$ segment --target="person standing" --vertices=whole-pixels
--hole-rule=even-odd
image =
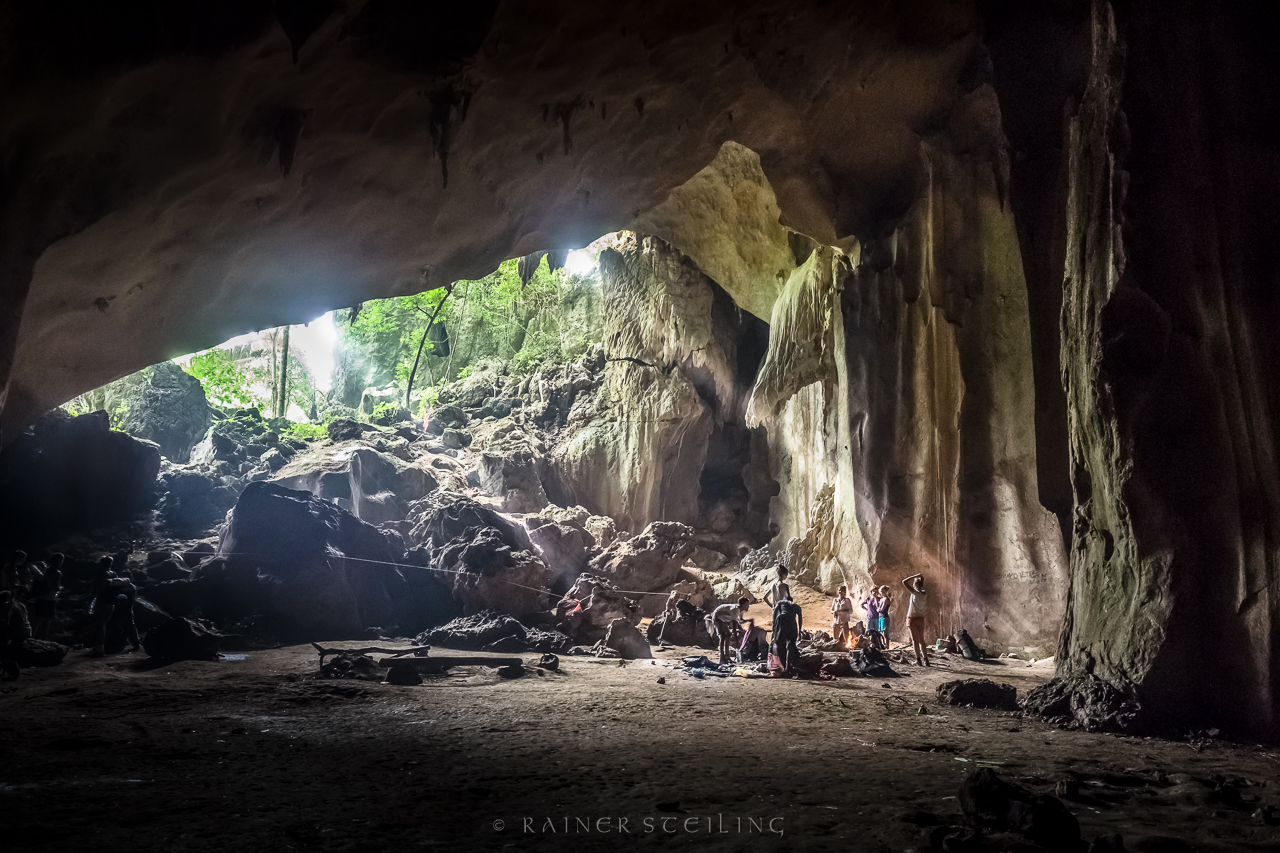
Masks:
[[[136,598],[136,587],[127,579],[116,576],[112,569],[113,558],[105,555],[99,562],[90,613],[95,617],[95,644],[89,657],[102,657],[105,653],[106,640],[113,626],[121,630],[135,652],[140,646],[133,609]]]
[[[865,612],[868,638],[873,647],[880,648],[882,641],[880,631],[880,619],[875,587],[871,587],[860,603]]]
[[[922,573],[918,573],[902,580],[903,584],[910,594],[907,617],[907,621],[917,665],[930,666],[925,639],[925,618],[928,607],[928,598]]]
[[[781,600],[794,600],[787,581],[788,569],[784,564],[779,562],[776,567],[777,578],[763,597],[766,604],[771,608],[775,607]]]
[[[64,554],[56,553],[51,556],[47,568],[34,577],[29,595],[30,601],[30,614],[35,638],[46,640],[55,624],[58,598],[61,587],[61,570],[65,560]]]
[[[787,674],[794,674],[794,669],[798,661],[798,651],[797,644],[802,626],[802,609],[790,599],[784,599],[774,606],[772,615],[773,625],[773,646],[782,671]]]
[[[878,629],[883,639],[886,649],[891,649],[890,632],[890,609],[892,601],[888,585],[883,585],[879,587],[876,598],[879,621]]]
[[[837,595],[831,602],[832,622],[832,635],[837,642],[844,643],[849,633],[854,607],[853,600],[848,596],[846,585],[840,585]]]

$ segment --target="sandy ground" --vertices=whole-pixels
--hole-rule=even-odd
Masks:
[[[903,678],[822,682],[737,678],[700,680],[672,668],[673,659],[625,663],[566,656],[560,672],[533,672],[508,682],[485,668],[462,668],[417,687],[315,679],[317,656],[302,646],[156,668],[138,654],[91,660],[78,650],[59,668],[26,671],[18,682],[0,685],[0,838],[5,848],[73,851],[508,850],[615,849],[624,846],[742,850],[905,850],[919,844],[930,825],[959,814],[956,791],[963,776],[984,765],[1037,791],[1051,792],[1056,781],[1074,776],[1084,794],[1068,804],[1083,824],[1085,838],[1120,831],[1130,852],[1280,850],[1280,827],[1254,825],[1249,813],[1258,806],[1214,803],[1213,776],[1250,781],[1244,795],[1279,806],[1280,749],[1214,741],[1204,745],[1066,731],[1012,714],[936,705],[933,688],[944,680],[981,674],[1014,684],[1020,693],[1050,677],[1049,666],[1014,662],[980,665],[953,658],[929,670],[899,665]]]

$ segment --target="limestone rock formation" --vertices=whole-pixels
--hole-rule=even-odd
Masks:
[[[161,456],[157,445],[111,430],[105,411],[72,417],[58,409],[48,414],[0,453],[0,534],[7,536],[28,535],[37,530],[82,530],[131,518],[150,508],[155,500],[156,479],[161,466]]]
[[[427,469],[357,442],[319,446],[297,454],[277,469],[272,479],[285,487],[306,490],[318,497],[333,500],[362,520],[374,525],[405,519],[410,503],[420,499],[437,486],[436,478]]]
[[[545,470],[545,446],[541,440],[522,431],[507,421],[499,433],[492,435],[481,451],[477,468],[481,487],[489,494],[499,498],[505,511],[526,513],[539,511],[548,504],[542,481]]]
[[[595,538],[587,527],[591,516],[581,507],[568,508],[549,507],[538,514],[525,517],[525,524],[535,551],[552,570],[552,590],[563,593],[587,567],[589,560],[597,551]]]
[[[447,588],[428,573],[397,568],[399,557],[382,532],[327,501],[273,483],[259,482],[247,485],[229,516],[214,558],[199,567],[190,583],[199,584],[205,611],[226,617],[247,613],[265,613],[280,635],[295,639],[329,639],[357,636],[368,627],[399,627],[407,631],[424,627],[422,622],[447,609],[438,599],[448,597]]]
[[[155,442],[164,457],[177,464],[187,463],[194,446],[202,440],[211,423],[211,412],[200,381],[169,361],[164,361],[123,378],[87,395],[89,404],[96,408],[119,413],[119,429],[136,437]]]
[[[556,606],[557,628],[578,642],[595,642],[603,639],[610,626],[618,619],[622,619],[632,625],[637,625],[641,619],[638,604],[605,578],[583,573]]]
[[[648,525],[642,533],[630,539],[612,544],[590,562],[591,574],[604,578],[623,590],[642,593],[666,589],[676,582],[685,558],[693,551],[692,528],[677,522],[655,522]]]
[[[617,652],[619,657],[625,660],[649,659],[653,657],[649,644],[644,635],[630,620],[624,617],[620,617],[613,620],[608,627],[603,640],[604,646]]]

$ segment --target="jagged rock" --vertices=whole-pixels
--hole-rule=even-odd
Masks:
[[[649,659],[653,657],[649,644],[639,629],[626,617],[620,617],[611,621],[606,631],[603,641],[605,646],[616,651],[621,658],[630,660],[643,659]]]
[[[549,507],[537,515],[525,517],[525,524],[535,551],[547,564],[552,572],[552,589],[563,592],[583,572],[596,549],[595,539],[586,527],[589,516],[581,506],[567,510],[559,507]]]
[[[592,515],[587,518],[584,526],[586,531],[592,535],[598,548],[603,549],[607,548],[620,538],[615,520],[606,516]]]
[[[441,439],[444,446],[451,449],[459,449],[467,447],[472,443],[472,434],[466,430],[452,429],[444,429],[444,431]]]
[[[536,512],[547,505],[547,498],[541,483],[541,473],[544,463],[541,457],[527,450],[515,450],[504,452],[487,450],[481,454],[477,469],[480,486],[486,493],[501,498],[503,509],[509,512]]]
[[[1048,683],[1030,690],[1022,704],[1026,713],[1069,724],[1092,731],[1132,731],[1140,722],[1142,706],[1131,691],[1124,691],[1101,679],[1087,674],[1077,678],[1055,678]]]
[[[1018,710],[1015,688],[1011,685],[997,683],[987,679],[952,680],[936,686],[936,695],[940,705],[967,706],[1012,711]]]
[[[624,618],[634,625],[638,625],[641,618],[638,605],[606,579],[585,574],[579,577],[561,601],[556,604],[557,628],[577,642],[590,642],[603,639],[608,627],[615,619]]]
[[[185,660],[215,660],[224,637],[211,625],[203,621],[184,618],[172,618],[148,631],[143,639],[143,648],[149,656],[159,661],[167,663]]]
[[[319,497],[335,501],[362,520],[374,525],[404,519],[408,512],[408,506],[437,487],[437,480],[428,470],[389,454],[380,452],[370,447],[341,444],[313,448],[295,455],[291,461],[276,472],[275,481],[290,488],[304,489]]]
[[[514,617],[492,610],[484,610],[479,612],[458,617],[444,625],[421,633],[415,639],[415,643],[464,650],[480,650],[496,642],[506,639],[515,639],[523,646],[529,630]]]
[[[162,560],[147,567],[147,578],[154,580],[185,580],[191,576],[191,569],[181,564],[176,560],[169,558],[169,560]]]
[[[434,435],[442,435],[446,429],[463,429],[468,425],[469,419],[465,412],[456,405],[443,405],[436,409],[428,420],[427,433]]]
[[[592,573],[606,578],[624,590],[646,592],[664,589],[675,583],[684,560],[692,551],[695,546],[692,540],[693,532],[688,526],[677,522],[653,522],[647,526],[641,534],[628,540],[614,543],[591,561],[589,569]]]
[[[463,495],[439,490],[412,505],[407,520],[411,523],[410,542],[434,550],[485,527],[492,527],[500,531],[504,542],[514,550],[532,550],[532,545],[525,527]]]
[[[441,572],[453,575],[453,595],[465,613],[475,613],[490,609],[517,615],[532,614],[550,607],[550,571],[542,560],[529,551],[512,549],[498,528],[485,527],[453,540],[440,549],[434,564]]]
[[[717,648],[718,642],[707,630],[705,621],[706,611],[694,610],[695,611],[678,613],[674,619],[669,619],[666,613],[661,613],[650,622],[646,634],[648,640],[651,645],[662,641],[681,646],[690,646],[711,649]]]
[[[59,409],[38,420],[30,432],[22,434],[0,453],[0,533],[29,535],[33,530],[80,530],[128,519],[153,506],[161,456],[157,445],[111,430],[105,411],[71,417]]]
[[[182,559],[185,565],[189,568],[193,568],[202,560],[213,555],[216,551],[214,545],[208,542],[199,542],[192,546],[192,548],[182,554]]]
[[[15,661],[20,668],[57,666],[61,663],[68,652],[69,648],[55,642],[31,638],[27,638],[20,643],[16,650]]]
[[[403,393],[393,382],[384,386],[365,388],[361,396],[359,408],[365,415],[372,415],[379,405],[390,406],[397,409],[403,398]]]
[[[119,380],[105,387],[105,408],[109,411],[119,411],[119,428],[136,437],[156,442],[163,456],[178,464],[187,463],[193,447],[203,438],[211,423],[211,415],[201,382],[171,362],[165,361]]]
[[[329,502],[276,484],[260,482],[247,485],[227,519],[215,558],[202,564],[192,575],[205,591],[202,608],[225,618],[237,614],[265,613],[280,634],[307,640],[356,636],[368,626],[399,626],[404,630],[455,612],[446,589],[430,572],[397,568],[401,555],[392,552],[382,532]]]
[[[371,425],[348,419],[335,419],[327,426],[327,433],[330,440],[335,443],[363,438],[365,433],[377,432],[377,428]]]
[[[160,493],[158,504],[161,518],[167,526],[181,533],[205,529],[223,518],[227,510],[234,504],[235,494],[219,488],[219,484],[214,477],[188,468],[177,468],[164,473],[158,481],[157,489]]]
[[[991,768],[982,768],[966,777],[959,790],[959,802],[968,819],[986,827],[1020,833],[1053,853],[1077,853],[1082,844],[1079,823],[1075,816],[1057,798],[1050,795],[1037,795],[1020,786],[1004,781]]]

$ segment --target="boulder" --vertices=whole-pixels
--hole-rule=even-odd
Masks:
[[[468,425],[469,419],[465,412],[459,407],[455,405],[444,405],[434,410],[427,424],[427,433],[434,435],[442,435],[446,429],[462,429]]]
[[[516,450],[504,452],[487,451],[481,454],[477,470],[481,487],[487,493],[501,499],[503,510],[510,512],[535,512],[546,506],[548,502],[541,481],[541,473],[545,463],[542,458],[526,450]]]
[[[638,605],[606,579],[585,574],[580,576],[556,607],[557,628],[577,642],[590,642],[601,640],[615,619],[623,618],[633,625],[637,625],[641,618]]]
[[[969,821],[986,828],[1016,832],[1054,853],[1074,853],[1083,847],[1079,822],[1060,800],[1050,795],[1038,795],[1018,785],[1003,781],[991,768],[982,768],[966,777],[959,791],[959,803]]]
[[[157,490],[161,493],[157,504],[161,519],[165,525],[177,533],[186,534],[206,530],[223,519],[227,511],[234,503],[236,495],[219,489],[220,483],[216,477],[190,468],[176,468],[164,473],[158,481]]]
[[[707,630],[705,620],[706,612],[699,610],[695,612],[679,613],[672,619],[669,614],[661,613],[650,622],[646,634],[649,644],[656,644],[661,641],[681,646],[688,646],[711,649],[717,648],[718,642]]]
[[[408,662],[392,664],[388,669],[386,675],[386,683],[399,686],[412,686],[421,685],[424,681],[416,666]]]
[[[936,695],[940,704],[955,706],[967,706],[1012,711],[1018,710],[1016,688],[1011,685],[997,683],[988,679],[951,680],[937,686]]]
[[[477,613],[458,617],[444,625],[421,633],[415,639],[416,643],[462,650],[480,650],[498,641],[512,638],[523,644],[528,631],[524,625],[511,616],[492,610],[484,610]]]
[[[676,582],[684,560],[694,550],[693,531],[689,526],[676,522],[653,522],[648,525],[641,534],[626,541],[614,542],[590,563],[590,573],[606,578],[624,590],[646,592],[665,589]]]
[[[335,443],[361,438],[367,432],[378,432],[377,427],[354,420],[341,418],[331,421],[327,428],[327,433],[330,440]]]
[[[598,548],[602,549],[607,548],[619,538],[619,532],[613,519],[607,516],[590,515],[586,520],[584,527],[593,537]]]
[[[43,416],[29,431],[19,436],[0,453],[0,533],[21,534],[25,537],[37,530],[83,530],[129,519],[154,506],[157,478],[162,463],[157,445],[111,429],[106,413],[100,411],[72,418],[60,409]]]
[[[178,464],[187,463],[194,446],[202,440],[211,423],[211,413],[201,382],[171,362],[165,361],[121,379],[103,388],[106,398],[104,408],[118,414],[120,429],[136,437],[156,442],[163,456]]]
[[[147,631],[143,641],[143,648],[150,657],[164,663],[186,660],[216,660],[224,636],[205,621],[175,617]]]
[[[526,517],[524,521],[535,552],[547,563],[552,573],[552,589],[563,593],[585,569],[596,550],[594,537],[586,528],[587,512],[580,507],[569,510],[557,507],[549,507],[538,514]]]
[[[329,502],[308,493],[265,481],[248,485],[228,517],[215,558],[201,565],[192,578],[211,587],[201,604],[207,616],[213,612],[225,617],[261,613],[268,617],[274,630],[282,636],[304,640],[355,636],[368,626],[397,626],[407,631],[453,613],[447,590],[430,572],[402,567],[401,555],[393,552],[383,532]]]
[[[645,637],[637,627],[626,617],[620,617],[611,621],[606,631],[603,641],[605,646],[617,652],[621,658],[631,660],[653,658],[650,647]]]
[[[485,527],[454,539],[438,551],[434,567],[443,574],[453,576],[453,595],[465,614],[471,614],[490,609],[517,615],[531,614],[545,610],[550,606],[550,573],[545,563],[530,551],[516,550],[505,540],[500,529]]]
[[[478,463],[477,473],[480,485],[487,493],[502,499],[502,508],[509,512],[537,512],[548,504],[542,483],[545,466],[546,445],[540,438],[521,429],[514,424],[504,424],[492,433],[485,444]]]
[[[319,497],[333,500],[362,520],[375,525],[405,519],[410,504],[436,488],[437,480],[430,471],[392,455],[364,446],[346,443],[320,446],[296,454],[290,462],[277,471],[274,481],[289,488],[304,489]]]
[[[366,387],[362,393],[359,407],[360,411],[366,415],[372,415],[378,406],[398,408],[404,396],[394,382],[380,387]]]
[[[472,443],[472,434],[466,430],[452,429],[444,429],[441,441],[445,447],[452,449],[459,449],[467,447]]]
[[[16,648],[15,661],[20,668],[58,666],[69,651],[68,647],[51,641],[27,638]]]
[[[491,527],[500,531],[503,541],[515,550],[533,550],[529,535],[523,526],[493,510],[461,494],[439,490],[412,505],[407,519],[411,524],[409,538],[412,544],[434,550],[482,528]]]

